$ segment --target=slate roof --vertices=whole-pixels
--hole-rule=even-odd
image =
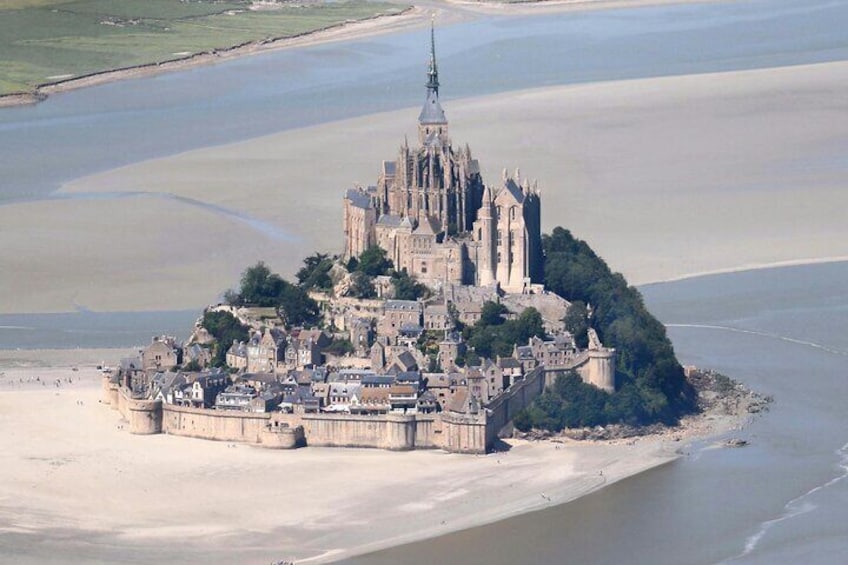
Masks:
[[[403,300],[387,300],[385,304],[385,311],[420,311],[421,307],[419,302],[415,301]]]
[[[396,356],[396,363],[402,364],[405,371],[409,371],[415,367],[417,367],[417,363],[413,355],[409,351],[405,351]]]
[[[384,214],[380,216],[376,224],[394,228],[401,226],[400,225],[402,220],[401,216],[389,214]]]
[[[375,375],[371,375],[363,376],[361,380],[361,384],[365,387],[378,387],[382,385],[392,385],[395,381],[395,377],[391,375]]]
[[[401,325],[399,330],[402,335],[412,337],[416,337],[420,336],[424,332],[424,328],[418,324],[414,323],[405,323]]]
[[[534,359],[532,348],[529,346],[520,346],[516,348],[517,356],[519,360],[524,359]]]
[[[398,373],[395,377],[395,380],[400,383],[419,383],[421,379],[421,373],[417,371],[406,371]]]
[[[371,200],[369,195],[357,189],[349,189],[346,193],[346,197],[350,202],[353,206],[364,209],[367,209],[371,207]]]
[[[129,357],[127,358],[122,358],[120,361],[120,369],[124,371],[138,370],[142,369],[143,365],[140,357]]]
[[[514,179],[510,178],[506,180],[504,188],[507,190],[517,203],[522,203],[524,200],[524,194],[520,186],[518,186]],[[496,201],[500,198],[496,197]]]
[[[423,106],[419,116],[419,123],[426,125],[433,124],[446,124],[447,120],[444,111],[439,102],[438,95],[433,90],[428,90],[427,98]]]
[[[511,357],[506,358],[502,358],[498,361],[501,368],[521,368],[521,364],[518,360]]]

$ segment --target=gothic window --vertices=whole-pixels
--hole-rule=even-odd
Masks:
[[[427,265],[426,261],[422,261],[421,264],[421,272],[422,274],[426,274],[427,272]]]
[[[515,207],[511,207],[510,210],[510,218],[511,220],[515,220],[515,215],[516,209]]]

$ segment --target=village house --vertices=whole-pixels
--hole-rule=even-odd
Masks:
[[[350,407],[352,413],[369,414],[374,415],[385,414],[391,410],[391,404],[389,399],[390,391],[388,387],[363,387],[359,396],[358,402]]]
[[[446,332],[445,338],[439,342],[439,350],[437,356],[437,361],[440,368],[445,371],[455,369],[457,358],[465,356],[466,350],[466,346],[462,339],[461,335],[457,332]]]
[[[252,387],[241,384],[236,384],[228,387],[216,396],[215,405],[215,409],[220,410],[243,411],[247,412],[252,411],[251,402],[257,395],[257,391]]]
[[[276,372],[279,365],[284,364],[286,344],[286,335],[284,331],[278,328],[266,328],[264,333],[255,332],[247,344],[247,372]]]
[[[157,336],[152,339],[152,343],[142,350],[141,357],[144,370],[172,370],[182,363],[182,347],[173,336]]]
[[[516,358],[512,357],[502,358],[498,357],[497,363],[501,370],[504,380],[504,388],[508,388],[514,384],[519,379],[523,378],[523,371],[521,363]]]
[[[279,378],[277,374],[268,372],[261,372],[255,373],[249,372],[240,375],[236,378],[236,382],[253,388],[258,391],[263,391],[276,384],[279,384]]]
[[[201,369],[207,368],[211,363],[212,359],[211,350],[196,343],[194,343],[183,348],[183,361],[184,365],[192,364]]]
[[[353,398],[353,403],[359,403],[361,385],[357,384],[342,382],[334,382],[330,384],[328,396],[328,402],[327,411],[348,411]]]
[[[453,329],[453,323],[447,306],[443,303],[425,305],[423,316],[423,326],[426,331],[447,331]]]
[[[423,307],[421,302],[406,300],[387,300],[385,304],[385,310],[382,318],[377,325],[379,335],[387,336],[392,339],[396,338],[402,326],[406,324],[417,326],[421,326],[422,321]]]
[[[321,351],[331,343],[331,340],[323,331],[316,329],[310,330],[301,330],[294,332],[289,340],[289,344],[285,351],[285,364],[290,369],[310,368],[322,364],[323,358]]]
[[[247,369],[248,361],[248,352],[246,343],[234,340],[232,345],[228,350],[225,356],[225,361],[227,366],[238,371],[244,371]]]
[[[230,383],[230,378],[228,374],[218,369],[217,370],[200,374],[196,373],[191,374],[186,378],[191,384],[190,394],[191,395],[189,404],[194,407],[201,408],[207,408],[212,407],[215,403],[217,395],[225,389]]]
[[[346,324],[349,332],[348,338],[354,349],[354,354],[361,356],[365,356],[368,354],[373,338],[371,319],[361,317],[351,316]]]

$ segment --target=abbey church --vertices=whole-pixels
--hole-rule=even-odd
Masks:
[[[478,163],[468,147],[455,149],[450,141],[448,122],[439,100],[439,82],[433,33],[431,27],[431,47],[425,102],[418,119],[418,146],[412,149],[406,141],[401,145],[396,160],[383,162],[376,186],[348,190],[344,198],[345,257],[357,257],[370,246],[377,245],[384,249],[398,270],[406,269],[411,276],[434,288],[450,285],[498,286],[505,292],[520,293],[542,279],[540,196],[537,188],[517,174],[513,177],[504,172],[502,183],[497,187],[484,184]]]

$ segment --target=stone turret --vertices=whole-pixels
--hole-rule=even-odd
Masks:
[[[587,352],[589,358],[586,369],[586,378],[587,382],[601,389],[611,393],[615,392],[615,349],[604,348],[597,350],[591,350]]]
[[[588,352],[588,362],[581,372],[581,376],[584,381],[610,393],[615,392],[615,350],[603,346],[596,332],[593,328],[589,328],[588,333],[589,343]]]
[[[481,286],[489,286],[494,280],[494,263],[495,257],[494,220],[493,199],[490,186],[485,186],[482,205],[478,213],[478,218],[474,225],[473,236],[475,240],[479,242],[479,250],[477,270],[477,284]]]

